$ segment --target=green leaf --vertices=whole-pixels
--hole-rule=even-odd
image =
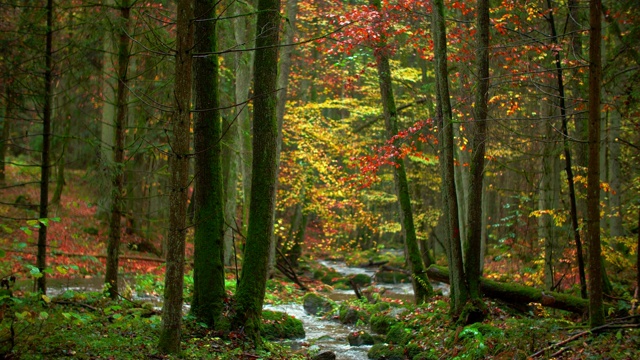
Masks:
[[[49,315],[48,313],[43,311],[44,312],[40,312],[39,317],[40,320],[44,320],[48,319]]]
[[[38,220],[28,220],[26,221],[27,225],[34,227],[38,225]]]
[[[27,243],[23,242],[19,242],[21,243],[16,244],[16,247],[19,249],[23,249],[27,247]]]
[[[0,249],[0,258],[1,258],[5,257],[6,253],[3,249]]]
[[[59,217],[53,217],[55,218],[50,218],[50,221],[56,222],[60,222],[61,220],[61,218]]]
[[[42,218],[37,220],[44,225],[46,226],[44,227],[48,226],[49,220],[48,218]]]
[[[22,226],[24,227],[20,227],[20,228],[25,234],[30,235],[32,234],[32,232],[28,227]]]

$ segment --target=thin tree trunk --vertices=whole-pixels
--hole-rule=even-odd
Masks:
[[[50,146],[52,105],[53,66],[53,51],[52,47],[53,35],[53,0],[48,0],[46,8],[47,10],[47,17],[46,24],[47,28],[46,37],[44,91],[43,124],[41,171],[40,196],[39,217],[41,220],[38,235],[38,241],[37,266],[40,271],[41,276],[37,279],[37,290],[43,294],[46,294],[46,275],[45,271],[47,266],[46,260],[47,240],[47,231],[48,205],[48,193],[50,169],[49,168]]]
[[[171,175],[169,201],[170,212],[169,219],[169,234],[167,244],[164,301],[162,316],[162,328],[158,348],[161,353],[176,354],[180,352],[180,347],[182,316],[186,227],[186,217],[188,193],[190,126],[190,105],[192,82],[192,64],[193,34],[191,23],[193,18],[192,0],[179,0],[177,8],[177,34],[175,68],[175,83],[174,87],[175,107],[172,117],[173,132],[169,167]]]
[[[277,92],[278,51],[280,24],[280,0],[259,0],[258,5],[256,46],[254,65],[254,106],[253,125],[254,133],[250,208],[249,213],[249,224],[242,273],[236,296],[236,313],[231,325],[236,330],[243,329],[248,338],[258,346],[261,342],[260,333],[261,317],[267,279],[273,228],[273,214],[275,210],[276,160],[278,130],[276,114]]]
[[[249,100],[249,93],[252,75],[252,67],[254,55],[254,51],[243,51],[235,53],[235,85],[236,121],[239,127],[239,165],[242,176],[242,195],[243,199],[242,208],[242,229],[237,229],[246,235],[250,202],[251,176],[251,137],[252,133],[249,107],[246,102]],[[249,48],[253,47],[249,34],[255,26],[249,21],[249,17],[243,15],[254,10],[238,2],[233,2],[235,17],[233,21],[235,42],[242,45],[243,48]]]
[[[589,58],[590,62],[589,71],[589,102],[588,106],[589,116],[589,166],[587,176],[587,232],[589,248],[589,304],[590,326],[593,328],[604,324],[602,271],[599,213],[599,199],[600,185],[599,181],[600,163],[600,110],[601,62],[601,0],[590,0],[590,41]]]
[[[455,183],[453,151],[453,124],[448,85],[447,53],[446,44],[446,31],[444,19],[444,5],[443,0],[435,0],[432,16],[433,26],[434,50],[439,103],[441,104],[438,108],[442,115],[439,131],[441,132],[439,158],[441,168],[442,183],[445,188],[443,198],[445,203],[443,207],[444,214],[448,219],[447,245],[448,249],[447,254],[450,269],[451,299],[451,314],[455,319],[460,315],[463,306],[469,298],[468,290],[464,276],[463,260],[460,233],[458,210],[457,195]]]
[[[195,155],[195,189],[194,286],[192,312],[198,321],[213,327],[217,325],[222,314],[225,296],[224,271],[224,219],[222,177],[221,141],[222,133],[218,95],[218,59],[216,54],[212,56],[197,56],[194,61],[195,95],[195,126],[194,133]],[[216,0],[195,0],[195,53],[215,52],[217,47],[216,32]]]
[[[118,50],[118,80],[116,101],[115,135],[113,166],[111,170],[112,184],[110,206],[109,237],[107,247],[107,253],[105,283],[108,287],[107,291],[113,300],[118,296],[118,279],[119,251],[121,239],[121,221],[124,204],[124,149],[126,134],[126,127],[128,107],[128,74],[130,38],[128,32],[130,13],[130,6],[127,0],[121,0],[120,9],[121,26],[118,30],[119,35]]]
[[[292,46],[285,46],[281,50],[277,83],[277,91],[278,89],[276,114],[278,127],[278,133],[276,157],[276,188],[273,196],[277,196],[278,181],[280,164],[280,154],[282,146],[282,136],[284,118],[287,100],[287,90],[291,65]],[[297,8],[297,4],[298,0],[287,0],[286,11],[287,22],[284,28],[284,35],[283,44],[290,44],[294,42]],[[276,248],[275,233],[274,238],[271,243],[270,257],[269,261],[270,267],[269,272],[272,273],[275,265],[276,257],[275,246]],[[274,197],[274,203],[277,201]],[[275,213],[273,221],[275,222]]]
[[[6,98],[5,111],[2,123],[2,137],[0,140],[0,185],[5,184],[6,180],[6,158],[9,147],[10,136],[11,130],[11,119],[13,118],[14,100],[14,94],[10,86],[7,86],[6,93]]]
[[[396,194],[398,198],[398,204],[400,219],[408,263],[411,270],[415,302],[419,304],[424,303],[434,292],[426,274],[417,240],[404,161],[400,158],[394,158],[395,166],[393,170]],[[389,62],[388,46],[383,34],[379,34],[381,39],[374,50],[378,74],[378,79],[385,121],[386,136],[389,140],[398,134],[397,115],[395,100],[393,93],[391,73]],[[371,0],[371,4],[380,11],[381,5],[381,0]]]

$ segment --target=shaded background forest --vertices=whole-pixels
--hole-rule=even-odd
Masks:
[[[391,163],[398,157],[404,158],[417,233],[424,255],[429,248],[437,259],[442,258],[448,237],[444,230],[435,107],[435,72],[430,3],[403,1],[382,3],[384,18],[380,23],[363,1],[289,1],[283,4],[279,71],[278,118],[282,131],[275,227],[278,248],[294,257],[307,246],[330,256],[342,250],[404,247]],[[108,223],[112,207],[114,178],[122,177],[122,232],[132,247],[162,256],[166,249],[169,186],[170,118],[174,108],[175,3],[171,2],[78,2],[62,0],[54,3],[51,56],[46,54],[46,11],[40,4],[4,2],[0,8],[0,86],[2,125],[0,165],[3,252],[22,251],[15,268],[36,258],[29,251],[35,243],[42,158],[45,107],[50,106],[51,134],[50,155],[51,219],[56,218],[56,207],[87,207],[87,213]],[[558,290],[577,290],[579,285],[566,164],[567,154],[572,158],[579,232],[586,216],[588,27],[588,3],[583,1],[491,1],[490,85],[482,212],[482,258],[492,277]],[[601,232],[606,271],[617,278],[613,285],[631,289],[640,207],[639,141],[639,15],[635,1],[604,1],[602,55],[600,183]],[[256,96],[251,85],[256,12],[251,2],[222,1],[218,7],[216,58],[219,63],[219,107],[223,121],[222,158],[225,218],[225,263],[232,266],[234,254],[240,255],[248,218],[251,171],[252,101]],[[455,139],[455,178],[461,224],[467,224],[471,152],[468,129],[473,119],[475,79],[475,14],[473,2],[445,1],[450,90]],[[385,128],[373,42],[385,34],[398,113],[398,145],[391,146]],[[88,184],[100,201],[84,205],[68,197],[70,173]],[[72,253],[73,236],[51,225],[50,243]],[[106,237],[97,237],[94,254],[106,253]],[[47,74],[53,79],[49,97],[45,96]],[[118,143],[118,118],[123,121],[122,143]],[[104,229],[88,229],[84,232],[105,234]],[[461,226],[461,239],[465,239],[466,226]]]

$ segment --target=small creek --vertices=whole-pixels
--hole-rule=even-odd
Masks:
[[[278,305],[265,305],[265,309],[284,312],[295,317],[303,322],[306,335],[305,339],[287,340],[283,342],[295,349],[305,346],[322,351],[334,351],[338,360],[362,360],[367,359],[367,352],[371,346],[350,346],[347,340],[348,333],[358,330],[355,326],[342,324],[335,320],[325,319],[307,314],[304,310],[302,304],[293,303]],[[54,296],[61,294],[68,290],[80,292],[89,291],[97,291],[102,290],[104,278],[99,277],[91,278],[47,279],[48,295]],[[376,284],[375,287],[383,291],[384,297],[413,301],[413,290],[410,283],[399,283],[397,284]],[[373,277],[375,273],[375,268],[348,267],[343,261],[322,260],[318,262],[326,267],[331,268],[342,275],[347,276],[363,274]],[[328,294],[322,294],[333,300],[339,302],[356,297],[352,290],[334,290]],[[153,296],[136,296],[133,290],[135,300],[150,301],[156,303],[161,303],[161,298]],[[448,295],[448,285],[436,283],[433,287]],[[33,283],[24,281],[18,284],[20,288],[26,289],[31,287]],[[188,311],[188,307],[184,308]]]

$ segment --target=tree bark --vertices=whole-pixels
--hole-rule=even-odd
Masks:
[[[170,208],[169,223],[169,232],[167,244],[164,301],[161,331],[158,348],[161,353],[177,354],[180,350],[181,328],[183,296],[184,269],[186,226],[186,215],[188,195],[188,189],[190,126],[190,105],[192,81],[192,64],[193,32],[191,24],[193,17],[192,0],[179,0],[177,7],[177,35],[175,65],[175,83],[174,87],[175,107],[171,120],[173,132],[170,157],[170,185],[169,204]]]
[[[600,184],[599,180],[600,170],[600,110],[601,62],[601,0],[590,0],[590,40],[589,59],[590,63],[589,70],[589,102],[588,106],[589,118],[588,136],[589,144],[589,164],[587,176],[587,235],[589,247],[589,306],[590,326],[593,328],[604,324],[602,266],[600,232],[600,213],[599,200]]]
[[[447,219],[448,236],[447,251],[448,262],[451,269],[450,275],[451,293],[451,316],[457,318],[460,314],[464,305],[469,298],[469,294],[464,275],[463,259],[460,232],[456,186],[455,182],[453,136],[453,121],[449,94],[447,60],[446,32],[444,18],[444,0],[434,0],[432,14],[436,81],[438,89],[438,103],[437,116],[443,120],[438,120],[440,136],[439,143],[439,158],[441,169],[441,175],[443,187],[443,212]]]
[[[0,185],[4,185],[6,182],[6,158],[9,147],[10,136],[11,132],[11,120],[13,117],[13,110],[15,106],[14,102],[15,100],[15,95],[10,85],[6,87],[6,99],[5,110],[2,123],[2,132],[0,142]]]
[[[53,50],[52,46],[53,38],[53,0],[48,0],[46,8],[47,15],[46,26],[45,73],[44,82],[45,87],[44,92],[42,148],[41,169],[40,194],[39,219],[42,219],[39,225],[38,242],[37,266],[40,271],[41,276],[37,279],[37,290],[43,294],[46,294],[46,274],[44,271],[47,266],[46,260],[47,240],[48,197],[50,169],[49,163],[50,151],[51,123],[52,109],[53,63]]]
[[[105,283],[108,287],[107,291],[113,300],[118,296],[118,279],[119,251],[121,239],[121,221],[124,205],[124,152],[128,106],[128,74],[130,38],[128,32],[130,13],[130,6],[127,0],[121,0],[120,9],[121,26],[117,31],[119,35],[118,48],[118,66],[117,73],[118,81],[116,95],[115,139],[114,143],[113,160],[111,171],[112,186],[111,191],[109,231],[109,237],[107,247],[107,255],[105,279]]]
[[[213,328],[218,324],[223,310],[225,296],[224,271],[224,219],[221,156],[221,141],[222,133],[218,95],[218,55],[211,56],[197,56],[194,61],[195,103],[195,122],[194,135],[195,157],[195,201],[194,274],[194,287],[191,311],[199,322],[203,322]],[[216,0],[195,0],[195,53],[215,52],[217,47],[216,42]]]
[[[481,300],[479,292],[479,280],[481,275],[482,219],[484,215],[482,211],[483,207],[482,202],[484,171],[484,161],[487,137],[488,100],[489,84],[489,32],[490,20],[488,0],[478,0],[477,7],[477,34],[476,57],[477,79],[474,109],[474,120],[471,125],[472,133],[470,141],[472,150],[470,168],[470,187],[468,207],[468,226],[465,256],[465,273],[469,290],[471,300]]]
[[[232,321],[232,327],[237,330],[242,328],[247,336],[256,346],[261,343],[260,332],[261,316],[269,267],[269,254],[271,247],[273,228],[273,214],[275,210],[276,160],[278,130],[276,114],[277,94],[278,51],[280,24],[280,0],[259,0],[258,5],[256,47],[254,65],[254,79],[253,152],[250,207],[249,212],[249,224],[242,273],[236,296],[236,313]]]

